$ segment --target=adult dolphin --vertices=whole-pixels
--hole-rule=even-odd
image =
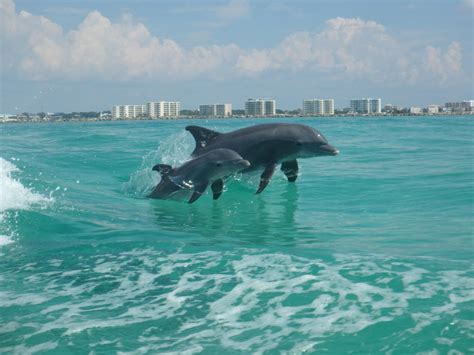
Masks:
[[[224,148],[233,150],[249,161],[251,165],[243,172],[263,168],[257,194],[261,193],[269,183],[277,165],[281,163],[281,168],[289,182],[294,182],[298,175],[298,158],[306,158],[319,156],[336,155],[340,152],[328,143],[327,139],[318,131],[306,125],[290,123],[272,123],[268,124],[260,124],[226,133],[220,133],[200,126],[187,126],[186,130],[192,134],[196,141],[196,147],[192,153],[193,157],[201,155],[213,149]]]
[[[176,193],[183,190],[193,190],[193,194],[187,203],[194,203],[203,193],[209,184],[211,184],[214,199],[218,199],[222,193],[224,184],[223,178],[249,167],[250,163],[234,151],[227,149],[215,149],[188,161],[176,168],[165,164],[156,164],[153,169],[161,174],[162,178],[160,182],[151,193],[148,197],[159,199],[167,199],[171,197]]]

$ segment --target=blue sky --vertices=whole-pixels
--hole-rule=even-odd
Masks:
[[[196,109],[200,103],[231,102],[235,108],[241,108],[248,97],[269,97],[277,100],[277,108],[299,108],[304,98],[334,98],[336,108],[347,107],[351,98],[380,97],[383,102],[404,106],[438,104],[454,100],[473,99],[473,22],[474,0],[468,0],[392,0],[331,0],[256,1],[246,0],[199,1],[109,0],[0,0],[1,86],[0,112],[6,113],[48,111],[79,111],[108,109],[115,104],[136,104],[159,100],[179,100],[184,108]]]

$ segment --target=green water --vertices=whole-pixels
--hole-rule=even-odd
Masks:
[[[473,156],[473,116],[441,118],[373,118],[287,119],[282,121],[303,122],[319,129],[341,153],[337,156],[300,160],[301,175],[295,184],[289,184],[279,171],[262,195],[255,195],[259,176],[239,176],[226,184],[226,191],[217,202],[208,193],[191,206],[182,202],[151,200],[143,197],[160,179],[150,168],[158,162],[177,164],[187,159],[195,144],[183,127],[194,123],[224,132],[267,120],[211,120],[30,124],[0,125],[0,353],[9,353],[187,353],[394,353],[474,353],[473,203],[474,191]]]

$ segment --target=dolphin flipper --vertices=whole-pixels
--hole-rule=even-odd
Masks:
[[[206,189],[208,185],[207,181],[206,183],[200,184],[201,185],[196,185],[194,189],[194,193],[193,194],[188,202],[190,204],[194,202],[203,194]]]
[[[281,168],[282,171],[286,176],[289,182],[295,182],[298,176],[298,164],[296,158],[295,160],[284,162],[282,163]]]
[[[222,179],[217,179],[219,180],[216,180],[212,183],[211,188],[213,192],[213,199],[216,200],[220,197],[223,191],[224,183]]]
[[[260,193],[265,189],[269,182],[274,172],[277,165],[276,163],[273,163],[266,166],[262,174],[261,175],[260,183],[257,192],[256,190],[256,194]]]

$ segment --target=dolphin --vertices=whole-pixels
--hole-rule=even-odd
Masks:
[[[222,133],[198,126],[188,126],[184,128],[192,134],[196,142],[196,147],[192,153],[193,157],[204,154],[213,149],[224,148],[233,150],[250,162],[250,167],[243,170],[243,172],[264,168],[256,194],[260,194],[268,184],[278,164],[281,164],[281,168],[290,183],[296,181],[298,174],[298,166],[297,159],[321,156],[333,156],[339,153],[337,149],[330,145],[325,137],[315,129],[306,125],[290,123],[271,123],[267,124],[261,124],[236,130],[228,133]]]
[[[175,168],[169,165],[163,164],[156,164],[152,169],[160,173],[162,178],[160,182],[154,189],[148,197],[159,199],[166,199],[180,191],[187,190],[193,190],[193,194],[187,203],[194,203],[203,193],[210,183],[214,199],[218,199],[222,193],[224,184],[223,178],[249,167],[250,165],[249,161],[245,160],[236,152],[228,149],[215,149],[207,152],[197,157],[186,162],[180,166]]]

